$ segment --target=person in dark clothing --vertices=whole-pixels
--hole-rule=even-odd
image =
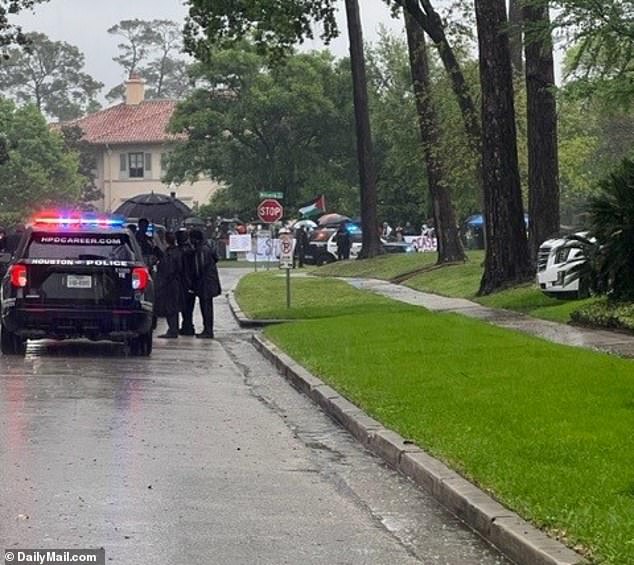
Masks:
[[[341,224],[335,236],[335,241],[337,245],[337,250],[338,260],[347,260],[350,258],[351,240],[349,232],[347,228],[346,224]]]
[[[304,227],[300,226],[295,233],[296,242],[294,255],[298,266],[301,269],[304,265],[304,259],[309,243],[308,235]]]
[[[209,339],[214,339],[213,324],[213,298],[221,294],[221,288],[217,266],[218,258],[217,252],[205,241],[203,233],[199,230],[192,230],[190,234],[190,240],[194,248],[194,267],[193,288],[195,293],[199,300],[201,312],[204,324],[204,328],[202,332],[196,335],[197,338]]]
[[[178,321],[183,295],[183,257],[182,252],[176,245],[176,235],[172,232],[167,232],[165,236],[167,247],[157,267],[155,305],[155,316],[167,318],[168,330],[165,334],[158,336],[162,338],[178,338]]]
[[[193,323],[193,314],[196,297],[193,287],[194,269],[194,249],[189,240],[189,235],[188,231],[184,229],[180,229],[176,234],[177,247],[181,250],[183,263],[183,274],[182,278],[183,284],[183,298],[181,304],[181,311],[182,323],[179,331],[180,335],[187,336],[195,336],[195,329]]]
[[[6,232],[4,228],[0,228],[0,255],[4,256],[0,262],[0,281],[4,276],[9,266],[10,255],[7,251],[6,247],[7,241],[7,236]]]
[[[408,220],[408,223],[407,221],[403,230],[403,236],[416,236],[417,232],[413,225]]]
[[[162,252],[154,243],[151,236],[150,237],[147,233],[149,226],[149,221],[142,217],[138,222],[138,229],[135,234],[136,239],[140,246],[145,263],[151,268],[161,259]]]
[[[14,256],[19,245],[25,230],[25,226],[19,223],[15,228],[13,233],[8,236],[6,240],[6,252],[10,253]]]

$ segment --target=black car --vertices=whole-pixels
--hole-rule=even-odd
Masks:
[[[25,354],[27,339],[60,339],[87,338],[93,340],[108,340],[128,343],[132,355],[149,356],[152,349],[154,287],[148,268],[144,263],[139,245],[122,220],[107,218],[55,218],[48,217],[38,219],[26,229],[1,285],[1,320],[0,337],[2,354]]]

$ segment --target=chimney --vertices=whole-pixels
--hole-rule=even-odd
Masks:
[[[137,74],[133,73],[125,83],[126,89],[126,105],[137,105],[144,101],[145,81]]]

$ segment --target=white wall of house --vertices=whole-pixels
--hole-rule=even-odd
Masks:
[[[172,191],[176,192],[177,197],[191,207],[208,203],[210,198],[220,185],[215,181],[203,178],[195,183],[186,183],[172,187],[160,181],[163,174],[162,161],[169,148],[162,144],[140,145],[107,146],[100,149],[101,154],[97,161],[97,184],[104,196],[101,205],[102,211],[111,212],[127,199],[137,195],[152,192],[169,195]]]

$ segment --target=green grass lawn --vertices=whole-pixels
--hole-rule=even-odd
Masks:
[[[484,297],[476,297],[482,275],[483,251],[471,251],[467,254],[469,259],[465,264],[448,265],[432,269],[437,255],[431,253],[384,256],[367,260],[331,264],[316,270],[315,274],[326,276],[365,277],[389,280],[403,276],[421,268],[425,269],[420,273],[415,274],[402,283],[406,286],[418,290],[452,297],[467,298],[491,307],[513,310],[536,317],[564,323],[569,322],[574,311],[593,303],[597,299],[581,300],[561,300],[544,295],[534,284],[524,285]]]
[[[551,343],[452,314],[438,314],[359,291],[340,281],[311,279],[296,282],[294,317],[307,319],[267,328],[266,335],[282,348],[376,418],[450,464],[525,517],[550,532],[560,533],[572,545],[579,543],[591,549],[597,561],[618,565],[634,562],[634,367],[631,361]],[[264,275],[250,275],[241,281],[238,297],[246,311],[264,318],[271,316],[271,307],[259,298],[260,291],[283,296],[283,279]]]
[[[512,310],[520,312],[536,317],[567,324],[571,319],[572,313],[583,307],[593,303],[599,299],[593,298],[578,300],[562,300],[547,296],[531,284],[504,291],[489,296],[474,298],[478,302],[487,306]]]
[[[286,291],[284,274],[277,271],[252,273],[241,279],[235,294],[236,298],[247,316],[256,319],[297,319],[331,317],[351,309],[355,311],[360,306],[371,308],[375,301],[368,301],[367,297],[347,284],[342,282],[301,277],[291,277],[291,309],[286,308]],[[386,300],[376,297],[377,303],[384,304]],[[324,288],[333,290],[324,295]]]
[[[315,274],[321,276],[350,277],[368,277],[387,280],[433,265],[438,257],[435,253],[400,253],[380,256],[372,259],[343,261],[331,263],[315,270]]]
[[[478,290],[483,271],[482,266],[484,255],[481,251],[468,253],[469,260],[463,264],[449,265],[417,275],[405,281],[405,285],[415,289],[442,294],[446,296],[466,298],[473,298]]]

